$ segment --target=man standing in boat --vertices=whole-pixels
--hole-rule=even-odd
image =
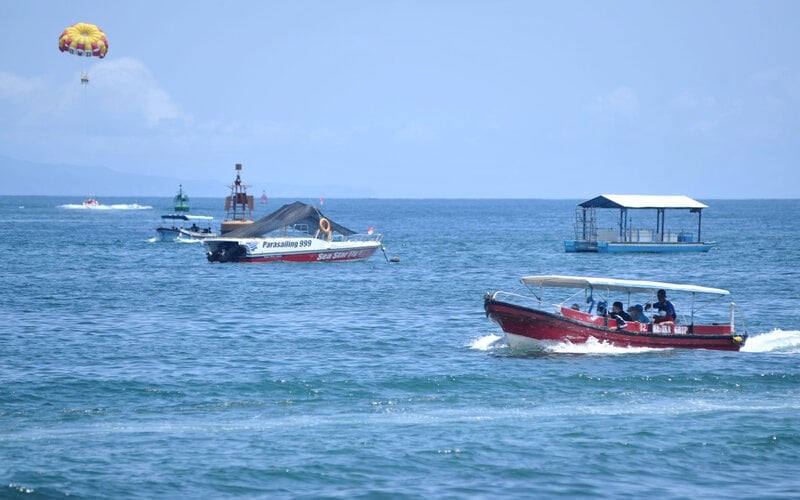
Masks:
[[[648,302],[645,306],[645,311],[655,308],[658,312],[653,319],[654,323],[674,322],[676,318],[676,313],[673,305],[666,297],[666,291],[663,289],[659,289],[657,293],[658,302],[652,304]]]

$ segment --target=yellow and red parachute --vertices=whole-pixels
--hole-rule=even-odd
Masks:
[[[106,36],[102,29],[93,24],[81,22],[65,28],[59,38],[59,48],[61,52],[68,52],[75,55],[85,57],[93,57],[104,58],[108,50],[108,41]]]

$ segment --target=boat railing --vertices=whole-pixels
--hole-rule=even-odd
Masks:
[[[528,295],[523,295],[518,293],[500,290],[492,292],[486,294],[494,300],[498,300],[511,303],[525,307],[529,307],[536,306],[541,307],[544,302],[538,298]]]
[[[373,233],[374,234],[362,233],[358,233],[356,234],[350,235],[344,238],[343,241],[353,242],[356,241],[361,241],[365,242],[372,241],[381,241],[381,234]]]
[[[695,236],[693,232],[681,230],[667,230],[663,234],[650,229],[639,228],[635,229],[629,229],[623,233],[621,238],[619,231],[613,228],[597,228],[591,235],[593,241],[603,241],[613,243],[623,242],[630,243],[690,243],[694,242]]]
[[[313,234],[309,229],[308,225],[303,223],[304,224],[295,224],[288,226],[285,230],[285,236],[305,236]]]
[[[303,223],[299,223],[285,228],[283,236],[293,236],[304,237],[309,236],[330,241],[338,242],[381,241],[381,234],[375,233],[371,234],[367,233],[359,233],[346,236],[337,232],[329,235],[318,229],[314,230],[310,229],[308,225]]]

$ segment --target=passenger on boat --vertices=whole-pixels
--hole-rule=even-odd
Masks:
[[[660,289],[657,293],[658,302],[652,303],[648,303],[644,306],[646,311],[655,308],[658,312],[653,318],[654,323],[674,322],[676,318],[676,313],[673,305],[666,297],[666,290]]]
[[[578,311],[580,311],[580,307],[578,303],[573,303],[571,307],[571,309]]]
[[[612,305],[611,317],[621,318],[624,321],[632,321],[631,315],[624,311],[622,302],[616,300]]]
[[[639,304],[631,306],[628,310],[630,314],[633,321],[643,323],[650,323],[651,321],[649,317],[645,313],[644,315],[643,306]]]

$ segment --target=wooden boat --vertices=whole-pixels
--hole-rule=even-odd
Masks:
[[[503,330],[509,346],[513,349],[541,349],[559,343],[584,343],[592,339],[618,347],[678,348],[738,351],[746,343],[747,333],[737,331],[734,322],[734,303],[730,302],[730,317],[722,323],[708,310],[708,306],[729,296],[728,290],[691,285],[649,281],[573,276],[524,276],[520,281],[531,291],[531,295],[500,291],[488,292],[484,298],[485,315]],[[681,302],[674,307],[678,313],[676,321],[650,322],[627,321],[606,312],[604,307],[613,299],[627,302],[630,307],[637,301],[641,304],[652,304],[659,289],[674,294]],[[551,302],[544,296],[560,289],[570,289],[569,293],[559,302]]]
[[[574,239],[564,241],[565,252],[598,252],[602,253],[617,252],[707,252],[716,245],[712,242],[703,242],[701,238],[702,210],[708,206],[684,195],[672,196],[625,195],[602,195],[578,204],[575,212]],[[683,228],[677,229],[669,228],[666,224],[666,215],[667,211],[686,211],[697,215],[696,231]],[[637,228],[632,221],[632,211],[643,211],[656,212],[652,225]],[[613,224],[617,227],[602,227],[598,217],[598,209],[609,209],[618,211],[618,220]]]

